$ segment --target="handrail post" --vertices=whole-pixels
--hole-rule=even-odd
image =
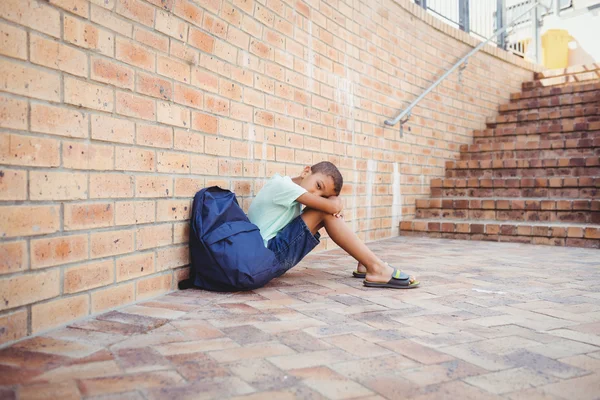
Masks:
[[[534,54],[534,58],[537,64],[541,64],[541,44],[540,21],[540,13],[539,6],[535,6],[532,10],[532,26],[533,28],[532,37],[534,48],[533,47]]]
[[[502,29],[506,24],[506,0],[497,0],[496,15],[496,20],[497,30]],[[506,33],[504,32],[498,37],[498,46],[502,49],[506,49]]]
[[[470,32],[470,23],[469,4],[469,0],[459,0],[459,25],[460,29],[468,33]]]

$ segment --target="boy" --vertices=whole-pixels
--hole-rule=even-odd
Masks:
[[[276,174],[259,192],[249,208],[248,217],[252,223],[258,226],[266,247],[274,252],[284,272],[290,269],[319,244],[319,229],[324,227],[333,241],[358,261],[358,269],[353,273],[355,277],[365,278],[364,286],[403,289],[417,287],[419,282],[385,263],[372,253],[367,247],[349,228],[343,218],[343,204],[339,196],[343,183],[342,175],[334,164],[325,161],[304,168],[300,176],[293,178]],[[301,205],[306,205],[305,209],[301,213]]]

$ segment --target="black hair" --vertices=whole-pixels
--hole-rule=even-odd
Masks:
[[[311,173],[321,173],[332,178],[334,183],[334,189],[336,196],[340,194],[343,184],[343,178],[338,168],[332,163],[328,161],[323,161],[316,164],[311,167]]]

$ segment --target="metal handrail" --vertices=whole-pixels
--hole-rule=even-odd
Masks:
[[[502,34],[514,25],[521,18],[539,6],[549,9],[550,8],[542,4],[540,0],[535,0],[533,6],[513,20],[511,23],[498,30],[486,40],[478,45],[456,63],[423,93],[409,105],[407,109],[400,113],[396,118],[385,120],[385,124],[389,126],[393,126],[400,122],[401,122],[401,126],[408,121],[411,115],[412,109],[428,94],[434,89],[447,77],[455,70],[460,67],[462,69],[466,67],[467,60],[474,54],[477,52],[485,45],[497,36]]]

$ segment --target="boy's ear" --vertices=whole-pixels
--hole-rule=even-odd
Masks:
[[[309,166],[305,166],[302,172],[302,178],[304,178],[310,174],[311,172],[311,167]]]

